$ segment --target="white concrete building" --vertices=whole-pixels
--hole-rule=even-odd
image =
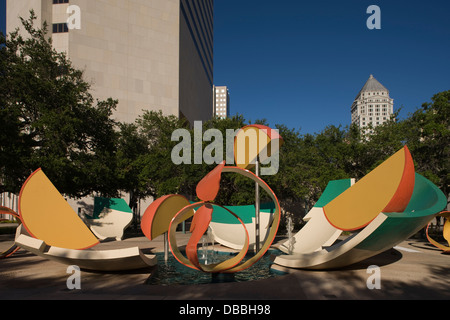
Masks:
[[[226,118],[230,116],[230,96],[229,91],[227,86],[214,86],[213,101],[214,101],[213,106],[213,112],[216,117],[222,118]]]
[[[102,0],[7,0],[7,34],[21,25],[18,17],[28,18],[30,9],[34,9],[38,18],[37,23],[42,24],[46,20],[55,50],[67,53],[74,66],[85,71],[85,79],[92,83],[92,93],[94,97],[103,100],[109,97],[120,100],[115,116],[119,121],[132,122],[146,110],[162,110],[164,114],[187,118],[192,125],[195,120],[206,121],[213,116],[211,108],[213,81],[213,0],[124,0],[118,1]]]
[[[371,75],[364,86],[358,94],[351,107],[352,123],[356,123],[361,128],[367,127],[370,123],[374,127],[382,124],[390,119],[394,112],[394,100],[390,98],[390,91],[385,87],[376,79]]]

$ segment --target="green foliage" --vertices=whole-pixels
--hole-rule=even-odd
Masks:
[[[416,170],[432,181],[448,196],[450,183],[450,112],[450,90],[435,94],[431,99],[432,103],[425,103],[404,122],[405,139],[413,155],[415,162]]]

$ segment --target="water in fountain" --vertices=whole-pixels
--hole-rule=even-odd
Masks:
[[[273,262],[273,255],[279,255],[282,253],[277,250],[269,250],[255,265],[243,271],[237,273],[231,276],[226,274],[220,274],[214,275],[198,271],[187,267],[178,262],[171,254],[168,262],[164,262],[164,253],[157,253],[158,265],[146,282],[147,285],[161,285],[165,286],[172,285],[182,285],[205,284],[228,282],[242,282],[260,280],[285,275],[286,273],[276,270],[270,268]],[[216,252],[215,256],[218,262],[232,258],[236,253],[222,252]],[[243,260],[245,261],[254,255],[250,254]]]
[[[201,252],[201,256],[199,257],[199,261],[204,264],[206,265],[216,263],[214,247],[214,237],[210,228],[208,228],[208,230],[206,234],[202,237]]]
[[[167,262],[164,261],[164,253],[157,253],[158,264],[146,282],[147,285],[182,285],[203,284],[229,282],[239,282],[259,280],[271,278],[285,274],[286,273],[271,268],[273,261],[273,257],[283,253],[278,250],[274,249],[268,251],[256,264],[245,270],[232,275],[228,274],[214,274],[204,273],[187,267],[178,262],[171,253]],[[229,259],[236,255],[236,252],[232,252],[216,251],[214,247],[214,238],[210,229],[202,239],[201,246],[199,249],[199,262],[205,264],[219,263]],[[249,253],[244,259],[243,262],[253,257],[253,253]]]

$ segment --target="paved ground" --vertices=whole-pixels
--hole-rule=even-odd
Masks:
[[[412,299],[450,299],[450,255],[444,255],[423,240],[409,239],[397,247],[377,256],[342,270],[321,272],[314,271],[292,270],[289,274],[266,280],[236,283],[223,283],[202,285],[174,286],[144,285],[153,270],[144,270],[128,273],[96,273],[81,271],[81,290],[69,290],[66,285],[68,277],[67,266],[40,258],[22,250],[6,260],[0,260],[0,300],[52,299],[57,300],[195,300],[309,300]],[[163,239],[159,238],[151,242],[141,237],[127,239],[121,242],[107,242],[99,245],[99,249],[138,246],[147,251],[161,251],[163,247]],[[372,274],[367,273],[367,268],[372,265],[380,266],[381,273],[381,290],[368,290],[367,281]],[[0,235],[0,252],[12,245],[12,236]],[[187,236],[179,234],[179,244],[187,243]]]

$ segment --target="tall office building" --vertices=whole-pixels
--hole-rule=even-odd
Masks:
[[[371,124],[375,127],[384,123],[390,119],[394,111],[394,100],[390,98],[390,91],[385,87],[376,79],[371,75],[364,86],[358,94],[351,107],[352,123],[356,123],[361,129]]]
[[[222,118],[226,118],[230,116],[230,98],[229,91],[227,87],[228,86],[214,86],[213,101],[213,112],[216,117]]]
[[[206,121],[213,116],[211,108],[213,81],[213,0],[123,0],[117,1],[103,0],[7,0],[7,33],[20,26],[19,16],[29,18],[29,9],[34,9],[37,16],[37,23],[42,24],[45,20],[49,26],[49,34],[52,38],[54,48],[60,52],[65,51],[75,67],[85,70],[85,79],[92,83],[92,93],[95,98],[104,99],[111,97],[120,100],[115,116],[119,121],[132,122],[146,110],[162,110],[164,114],[187,118],[191,124],[197,120]]]

